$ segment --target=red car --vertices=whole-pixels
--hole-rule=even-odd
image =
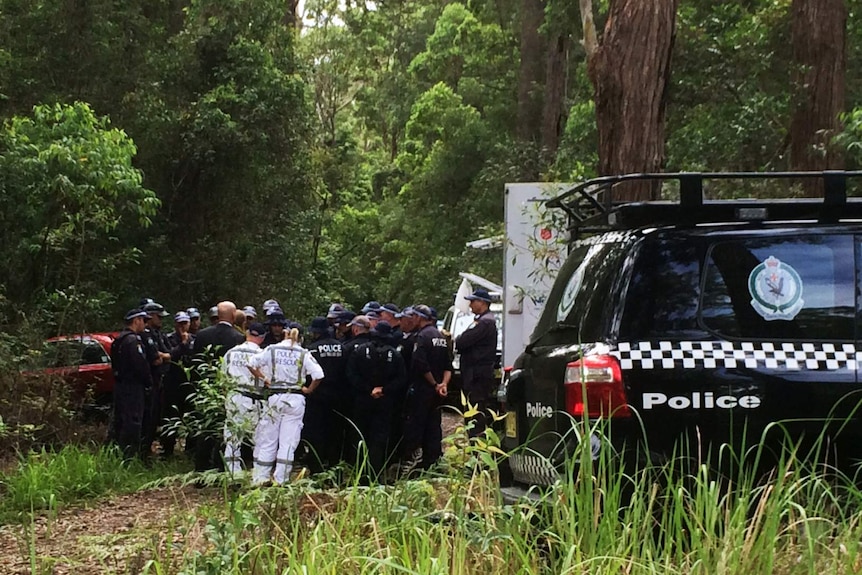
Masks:
[[[115,381],[110,356],[111,345],[118,332],[60,336],[46,340],[40,363],[41,369],[30,371],[30,374],[44,374],[62,377],[71,387],[75,398],[102,405],[110,403]]]

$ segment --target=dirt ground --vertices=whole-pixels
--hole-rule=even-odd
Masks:
[[[198,490],[189,488],[167,488],[119,496],[90,504],[88,508],[73,508],[64,510],[55,516],[43,515],[28,526],[13,525],[0,526],[0,573],[7,575],[38,573],[50,573],[55,575],[137,573],[157,552],[163,562],[170,549],[183,549],[197,537],[203,545],[203,526],[196,516],[196,509],[213,497],[211,490]]]
[[[198,490],[191,487],[170,487],[114,497],[63,510],[56,515],[42,514],[32,524],[0,526],[0,575],[47,573],[58,575],[139,573],[149,559],[157,555],[164,564],[170,551],[175,553],[170,562],[178,566],[180,558],[176,550],[201,548],[205,545],[203,521],[197,512],[201,505],[216,504],[221,494],[211,489]],[[443,435],[450,435],[463,420],[459,414],[444,409],[442,419]]]

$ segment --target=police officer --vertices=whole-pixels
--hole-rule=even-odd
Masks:
[[[143,417],[146,406],[146,397],[152,390],[152,376],[149,362],[146,357],[140,335],[144,330],[147,313],[139,309],[132,309],[124,317],[125,327],[111,345],[111,358],[116,382],[113,395],[113,405],[112,437],[120,447],[125,458],[129,459],[141,453]]]
[[[189,316],[190,320],[189,327],[189,333],[193,336],[197,334],[200,329],[201,319],[201,314],[197,307],[191,307],[186,310],[186,312]]]
[[[356,316],[354,312],[348,310],[344,310],[339,313],[337,318],[333,323],[334,331],[335,329],[334,337],[343,343],[346,343],[353,338],[351,323]]]
[[[166,336],[162,331],[162,319],[169,315],[163,306],[150,300],[142,308],[148,315],[145,329],[142,335],[145,351],[151,367],[152,379],[151,394],[146,398],[147,402],[143,424],[143,454],[145,458],[151,454],[152,442],[156,439],[158,426],[161,418],[161,401],[163,377],[167,373],[171,360],[171,350]]]
[[[388,303],[382,305],[379,311],[380,318],[390,324],[392,328],[393,340],[399,342],[403,337],[403,332],[400,325],[401,321],[400,315],[401,311],[399,307],[392,303]]]
[[[196,336],[193,347],[194,359],[198,367],[192,372],[195,383],[206,377],[210,377],[210,368],[215,366],[220,359],[232,348],[242,343],[246,339],[234,329],[233,324],[236,308],[235,303],[228,301],[222,301],[216,307],[218,322],[201,330]],[[193,437],[195,452],[195,471],[202,471],[220,467],[222,432],[215,436],[210,433],[203,434]]]
[[[266,329],[262,324],[255,322],[250,325],[247,331],[245,342],[230,349],[225,355],[222,370],[231,380],[233,387],[229,392],[225,404],[226,413],[224,431],[225,450],[224,455],[226,471],[235,475],[242,471],[242,462],[241,447],[245,439],[252,437],[259,423],[261,406],[263,402],[263,381],[253,376],[248,368],[249,359],[261,350],[260,346],[266,333]],[[257,459],[257,442],[254,442],[254,454]]]
[[[330,335],[335,338],[336,335],[336,324],[341,312],[345,311],[344,306],[338,303],[332,303],[329,308],[326,315],[326,319],[330,327]]]
[[[402,475],[407,475],[420,464],[426,469],[435,463],[442,454],[442,435],[440,406],[442,399],[446,397],[448,384],[452,374],[452,367],[448,343],[436,327],[436,320],[431,309],[425,305],[417,305],[410,310],[409,315],[415,319],[416,332],[414,338],[414,345],[409,368],[409,386],[405,412],[405,422],[403,444],[404,456],[401,469]]]
[[[401,355],[408,370],[411,363],[415,337],[414,328],[416,317],[411,314],[413,308],[407,307],[397,313],[393,314],[396,320],[402,329],[393,330],[393,343]],[[393,453],[399,455],[403,453],[403,435],[405,426],[408,386],[405,386],[398,391],[393,399],[393,415],[390,439],[390,443]]]
[[[324,372],[312,354],[298,344],[299,332],[294,328],[284,340],[268,347],[249,359],[248,367],[253,375],[263,380],[267,396],[255,436],[257,455],[254,462],[252,483],[260,485],[272,480],[274,484],[281,485],[288,479],[293,466],[293,458],[300,440],[307,394],[313,393],[324,377]],[[307,387],[303,385],[309,375],[312,381]]]
[[[370,321],[363,315],[356,315],[351,312],[347,311],[342,313],[340,321],[344,322],[342,329],[346,329],[342,343],[344,355],[344,371],[341,380],[347,383],[346,388],[348,395],[344,400],[350,404],[347,413],[353,421],[355,410],[355,390],[350,381],[347,373],[347,369],[351,355],[357,347],[371,340],[369,332],[371,327]],[[347,461],[358,463],[356,447],[362,438],[358,435],[354,424],[348,422],[345,443],[344,456]],[[348,321],[349,316],[354,316]]]
[[[348,359],[347,371],[348,379],[355,393],[353,419],[366,444],[368,453],[368,467],[371,477],[378,477],[383,468],[387,456],[392,417],[392,400],[398,390],[404,387],[406,380],[406,371],[403,359],[391,342],[391,325],[381,320],[369,333],[370,339],[360,344],[353,349]]]
[[[257,313],[254,307],[249,305],[242,308],[242,310],[246,317],[249,322],[254,322],[257,318]]]
[[[497,328],[494,314],[490,310],[491,298],[487,290],[479,288],[472,295],[464,297],[470,302],[470,309],[476,315],[473,324],[455,340],[455,347],[460,355],[460,362],[463,384],[463,389],[469,403],[478,409],[479,413],[473,420],[473,425],[469,432],[472,438],[482,434],[487,424],[488,411],[491,407],[491,399],[496,383],[494,375],[497,345]]]
[[[412,306],[405,308],[397,315],[402,329],[402,338],[398,346],[399,351],[404,359],[407,366],[411,365],[413,349],[414,349],[416,332],[418,329],[418,316],[414,314]]]
[[[264,349],[284,340],[284,332],[287,325],[287,321],[283,313],[280,308],[271,308],[266,315],[265,325],[269,329],[260,348]]]
[[[307,397],[302,437],[309,449],[308,464],[313,472],[321,471],[324,466],[337,464],[341,459],[344,440],[346,417],[351,411],[350,395],[344,382],[345,360],[342,343],[330,336],[328,321],[322,317],[317,317],[312,320],[309,330],[310,342],[306,347],[323,369],[324,378],[314,394]]]
[[[166,425],[173,419],[182,418],[187,410],[187,398],[190,392],[188,381],[187,370],[191,365],[191,357],[194,338],[190,331],[190,318],[187,312],[181,311],[174,315],[175,330],[167,336],[167,343],[170,350],[171,360],[162,382],[162,417],[161,424],[163,428],[159,439],[163,449],[163,455],[167,457],[175,452],[176,434],[166,429]]]
[[[209,309],[209,317],[211,326],[217,325],[220,321],[219,316],[218,306],[214,306]]]

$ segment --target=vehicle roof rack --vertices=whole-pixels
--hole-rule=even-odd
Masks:
[[[862,178],[862,171],[813,171],[809,172],[700,172],[627,174],[595,178],[574,186],[547,202],[547,206],[564,210],[569,217],[571,238],[585,234],[652,226],[747,221],[814,220],[825,223],[833,223],[843,219],[862,219],[862,198],[847,198],[847,178]],[[704,180],[772,180],[823,179],[823,198],[704,200],[703,189]],[[633,202],[614,199],[614,192],[619,184],[635,181],[677,181],[679,185],[679,201],[665,200]]]

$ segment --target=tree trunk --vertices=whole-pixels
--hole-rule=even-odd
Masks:
[[[547,65],[545,79],[544,105],[542,127],[542,137],[543,151],[552,162],[558,148],[565,125],[565,98],[566,94],[568,58],[571,41],[568,35],[558,33],[553,35],[549,42],[547,56]]]
[[[286,7],[284,19],[284,25],[286,26],[295,28],[298,32],[302,27],[301,15],[298,12],[299,4],[299,0],[286,0]]]
[[[792,33],[793,55],[795,67],[794,78],[795,103],[790,130],[791,147],[790,158],[792,170],[805,170],[841,169],[844,165],[843,156],[837,148],[830,145],[830,140],[841,129],[839,115],[845,109],[846,33],[847,11],[844,0],[792,0]],[[806,195],[813,196],[820,195],[822,182],[812,180],[803,182]]]
[[[599,139],[599,174],[606,175],[639,172],[659,172],[663,166],[665,149],[665,117],[676,12],[678,0],[612,0],[609,15],[601,43],[589,58],[588,68],[595,90],[596,117]],[[632,201],[654,199],[658,196],[659,186],[654,182],[632,182],[620,191],[619,199]],[[590,36],[585,29],[585,39]]]
[[[542,114],[542,86],[544,66],[543,43],[539,30],[544,21],[544,0],[522,0],[521,10],[520,60],[518,82],[518,98],[516,136],[521,142],[538,142],[540,137]]]

